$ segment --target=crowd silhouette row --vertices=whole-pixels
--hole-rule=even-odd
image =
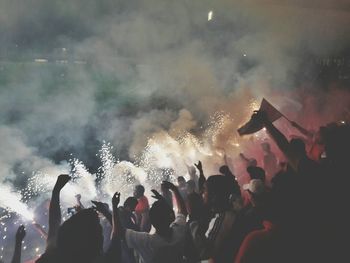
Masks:
[[[61,224],[60,192],[70,179],[70,175],[59,175],[53,190],[49,210],[49,225],[46,250],[35,262],[42,263],[86,263],[103,262],[148,263],[213,262],[217,263],[290,262],[350,262],[348,253],[349,197],[350,126],[345,123],[333,123],[320,128],[318,132],[311,133],[294,122],[290,122],[306,139],[295,138],[290,140],[270,122],[263,111],[253,113],[252,119],[266,129],[267,133],[284,155],[286,162],[278,163],[269,143],[263,143],[264,158],[262,167],[258,167],[256,159],[240,155],[241,159],[245,164],[249,180],[247,184],[239,185],[234,174],[227,165],[222,165],[216,175],[205,175],[205,165],[199,161],[189,170],[190,180],[186,181],[183,176],[178,176],[176,185],[168,181],[163,181],[158,191],[153,189],[153,197],[157,200],[150,206],[143,185],[135,185],[134,195],[126,198],[122,206],[120,204],[120,193],[116,192],[111,201],[112,206],[98,201],[93,201],[94,207],[85,209],[80,201],[80,195],[76,196],[78,203],[77,212]],[[17,231],[15,250],[12,263],[19,263],[21,259],[21,245],[25,235],[25,230],[22,225]],[[103,216],[108,224],[101,225],[100,220]]]

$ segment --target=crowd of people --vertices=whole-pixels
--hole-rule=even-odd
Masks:
[[[223,164],[215,175],[205,175],[205,164],[199,162],[189,169],[190,180],[186,181],[183,176],[179,176],[175,184],[165,180],[159,187],[159,191],[152,189],[154,201],[152,205],[146,196],[144,186],[136,184],[133,196],[127,197],[120,207],[120,194],[116,192],[111,201],[112,206],[110,211],[109,205],[98,201],[93,201],[94,207],[85,209],[80,202],[77,212],[61,224],[60,192],[70,179],[70,175],[59,175],[52,194],[49,210],[49,225],[46,250],[36,262],[41,263],[92,263],[96,262],[155,263],[184,263],[213,262],[217,263],[290,262],[350,262],[347,248],[348,244],[348,200],[350,148],[350,125],[333,123],[319,129],[317,133],[311,135],[297,123],[291,124],[307,137],[307,141],[295,137],[289,141],[283,133],[268,119],[262,110],[253,114],[252,119],[264,127],[271,138],[284,155],[286,162],[279,163],[268,142],[261,145],[264,153],[262,168],[255,159],[240,155],[249,176],[249,183],[240,186],[233,172],[227,165]],[[16,235],[16,243],[12,263],[19,263],[21,259],[21,245],[26,232],[22,225]],[[110,226],[101,226],[100,219],[103,215]]]

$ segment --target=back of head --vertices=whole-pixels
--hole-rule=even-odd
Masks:
[[[196,184],[194,180],[191,180],[187,181],[187,188],[188,192],[194,192],[196,189]]]
[[[249,175],[251,180],[256,179],[258,179],[264,182],[265,182],[266,176],[264,169],[260,168],[262,167],[253,166],[249,166],[247,169],[247,171]]]
[[[290,146],[291,150],[301,156],[306,156],[306,150],[304,141],[300,139],[296,138],[290,140]]]
[[[134,188],[134,192],[133,194],[135,198],[139,198],[143,196],[145,191],[145,190],[144,186],[140,185],[136,185]]]
[[[123,207],[128,208],[132,211],[134,211],[138,203],[138,202],[137,198],[133,197],[129,197],[125,200],[124,205],[125,206]]]
[[[177,176],[177,179],[179,186],[184,186],[186,183],[186,181],[184,177],[183,176],[179,176],[178,178]]]
[[[103,238],[101,225],[100,225],[97,213],[92,209],[83,209],[62,224],[58,231],[57,244],[57,249],[59,258],[67,262],[72,260],[75,262],[93,262],[98,256],[102,254],[103,242]]]
[[[224,165],[219,168],[219,172],[223,174],[224,175],[229,176],[227,175],[233,176],[232,172],[231,172],[229,167],[226,165]]]
[[[157,201],[153,203],[152,207],[150,208],[149,215],[151,224],[153,225],[156,230],[168,228],[173,221],[175,220],[175,215],[173,210],[165,201],[161,200],[157,200]]]
[[[222,175],[211,175],[213,176],[209,176],[206,182],[206,187],[208,195],[208,203],[214,211],[217,210],[222,210],[226,209],[229,205],[229,200],[231,192],[230,185],[227,180],[227,177]]]
[[[194,193],[189,194],[187,197],[186,205],[189,215],[191,221],[195,221],[200,220],[202,214],[203,208],[203,201],[200,195],[199,194],[194,192]]]

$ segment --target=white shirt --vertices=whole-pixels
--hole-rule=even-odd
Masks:
[[[170,226],[172,230],[172,235],[170,239],[166,239],[160,236],[156,232],[155,234],[151,234],[143,232],[138,232],[128,229],[126,231],[125,237],[128,247],[136,250],[140,254],[143,263],[152,263],[165,262],[170,263],[175,262],[177,263],[182,262],[182,258],[184,253],[184,246],[186,230],[186,218],[183,214],[178,214],[174,222]]]

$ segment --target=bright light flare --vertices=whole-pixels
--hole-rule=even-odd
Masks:
[[[23,202],[19,201],[21,200],[21,195],[18,193],[12,190],[9,186],[5,185],[0,185],[0,193],[1,191],[0,200],[0,206],[5,208],[10,211],[15,212],[20,215],[24,217],[26,220],[33,221],[34,215]]]
[[[35,62],[40,63],[44,63],[48,62],[48,60],[43,58],[38,58],[34,60]]]
[[[208,16],[208,21],[211,21],[213,18],[213,11],[209,11]]]

